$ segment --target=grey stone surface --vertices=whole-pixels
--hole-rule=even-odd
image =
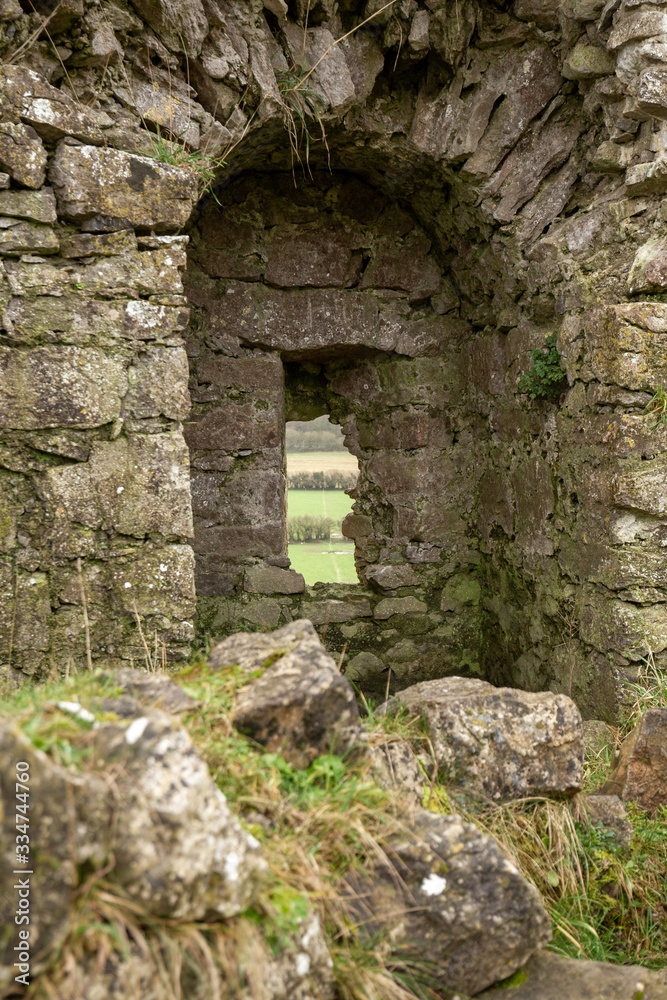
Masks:
[[[307,767],[318,755],[333,752],[343,753],[363,738],[354,694],[350,684],[339,672],[333,659],[327,654],[309,621],[296,621],[270,634],[249,635],[241,634],[229,637],[212,650],[209,665],[214,670],[235,667],[252,677],[257,671],[262,674],[238,691],[232,723],[240,731],[273,752],[279,752],[296,767]]]
[[[591,825],[601,824],[613,832],[618,842],[624,846],[629,848],[633,833],[633,827],[628,818],[627,812],[617,795],[597,794],[588,794],[583,797],[583,804],[589,821]]]
[[[195,178],[191,170],[162,163],[149,158],[111,149],[98,149],[93,146],[72,146],[62,143],[58,148],[50,175],[58,200],[59,210],[66,218],[80,222],[100,214],[122,220],[126,224],[162,231],[178,229],[186,222],[193,207],[197,192]]]
[[[115,880],[148,911],[164,917],[191,920],[228,918],[243,911],[255,897],[265,868],[257,842],[241,828],[184,729],[170,717],[153,709],[128,723],[106,723],[95,732],[95,750],[101,764],[123,766],[117,785],[118,823],[114,838]]]
[[[646,710],[640,721],[622,743],[616,765],[608,781],[600,788],[601,793],[619,795],[624,802],[633,802],[653,815],[658,807],[667,804],[667,757],[665,750],[667,739],[667,708],[651,708]]]
[[[524,981],[506,989],[502,987],[490,989],[478,995],[486,1000],[562,1000],[565,992],[578,1000],[632,1000],[639,995],[644,1000],[664,1000],[667,996],[667,987],[661,982],[659,973],[637,966],[622,966],[590,961],[564,958],[547,951],[540,951],[527,962],[523,969]]]
[[[390,933],[390,947],[397,955],[406,950],[431,963],[432,974],[440,990],[456,990],[475,995],[499,979],[507,977],[551,938],[549,920],[537,892],[502,854],[493,840],[456,816],[442,816],[418,810],[406,823],[406,832],[396,835],[387,847],[388,865],[348,879],[350,892],[357,897],[353,904],[363,934]]]
[[[583,742],[581,717],[575,704],[566,696],[545,692],[535,693],[505,688],[496,688],[481,680],[452,677],[419,683],[399,693],[397,697],[399,703],[424,716],[429,729],[441,772],[450,780],[472,794],[494,801],[523,797],[528,795],[561,794],[572,795],[581,788],[583,777]]]

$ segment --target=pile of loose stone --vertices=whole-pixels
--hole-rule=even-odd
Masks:
[[[340,891],[348,893],[363,938],[386,934],[395,957],[417,954],[431,966],[434,982],[443,997],[502,996],[492,985],[521,969],[521,983],[510,994],[518,1000],[562,1000],[565,981],[571,998],[666,1000],[667,988],[658,974],[642,969],[563,959],[543,950],[551,935],[550,921],[537,892],[503,854],[493,839],[459,817],[422,809],[424,772],[410,744],[398,738],[371,747],[351,686],[321,644],[310,622],[303,620],[270,634],[237,634],[214,648],[208,666],[212,672],[233,668],[249,679],[237,692],[232,725],[268,750],[279,752],[294,768],[305,768],[319,755],[331,751],[368,757],[377,782],[397,786],[407,806],[402,832],[389,837],[387,860],[349,878]],[[100,866],[111,852],[116,862],[109,878],[148,913],[177,920],[222,921],[239,914],[260,897],[266,864],[259,843],[242,826],[211,777],[179,717],[197,704],[167,676],[125,669],[114,675],[124,693],[102,702],[93,734],[94,751],[101,768],[91,773],[65,769],[36,747],[11,719],[0,726],[4,836],[0,865],[4,885],[12,885],[13,764],[18,759],[30,763],[32,803],[31,826],[38,863],[32,881],[34,975],[40,973],[68,932],[80,865]],[[582,790],[584,745],[581,716],[566,695],[495,688],[483,681],[452,677],[414,685],[384,705],[385,713],[405,708],[422,712],[439,771],[469,796],[496,803],[531,795],[571,796]],[[613,779],[614,794],[587,797],[592,812],[622,837],[627,834],[621,799],[633,797],[652,810],[665,798],[667,710],[651,710],[626,743]],[[329,951],[315,913],[310,914],[263,971],[271,1000],[334,998],[335,986]],[[101,969],[94,958],[68,970],[61,982],[61,997],[166,996],[137,948],[127,956],[115,955]],[[12,986],[13,939],[4,942],[0,968],[2,988]],[[3,926],[13,926],[10,894],[0,904]],[[58,703],[57,710],[77,713],[76,703]]]

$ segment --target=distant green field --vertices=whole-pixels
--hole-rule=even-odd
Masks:
[[[307,586],[318,582],[330,582],[357,583],[358,581],[354,565],[354,543],[347,540],[333,539],[329,542],[312,542],[289,545],[288,553],[293,569],[303,575]]]
[[[353,500],[341,490],[288,490],[288,516],[298,516],[306,514],[329,517],[340,523],[347,514],[351,512]]]
[[[294,569],[303,574],[307,585],[311,585],[317,582],[342,582],[357,583],[357,578],[354,563],[354,543],[340,536],[334,537],[329,541],[290,544],[288,553]],[[307,514],[330,517],[337,522],[339,531],[342,520],[351,511],[353,500],[342,491],[336,490],[288,490],[288,517]]]
[[[356,457],[346,451],[287,453],[286,457],[288,474],[305,471],[309,472],[339,470],[357,472],[358,464]]]

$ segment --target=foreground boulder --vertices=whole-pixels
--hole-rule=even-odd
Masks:
[[[540,951],[529,960],[516,977],[516,985],[505,985],[483,992],[478,1000],[667,1000],[667,985],[661,982],[659,973],[636,966],[622,966],[590,961],[563,958],[547,951]]]
[[[422,713],[427,722],[441,772],[452,782],[474,795],[495,801],[520,798],[530,795],[573,794],[581,788],[583,777],[583,745],[581,716],[574,702],[565,695],[548,692],[536,693],[507,688],[496,688],[482,680],[451,677],[419,683],[397,694],[397,702]]]
[[[295,767],[305,768],[319,755],[332,752],[343,753],[364,741],[365,734],[360,724],[353,689],[322,645],[311,623],[301,619],[269,635],[243,633],[227,638],[211,654],[210,665],[213,669],[238,668],[250,675],[260,671],[260,676],[238,692],[233,718],[235,729],[274,752],[278,752]]]
[[[647,710],[640,721],[622,744],[616,767],[608,780],[599,791],[603,793],[618,795],[622,801],[634,801],[653,816],[660,805],[667,805],[667,708],[655,708]]]
[[[255,898],[265,865],[256,840],[243,830],[185,731],[173,717],[153,710],[132,719],[98,724],[87,732],[80,770],[62,767],[33,744],[17,725],[8,720],[0,723],[0,776],[2,796],[2,849],[0,855],[0,878],[7,889],[0,897],[0,923],[14,932],[3,938],[0,954],[0,988],[13,981],[14,948],[19,939],[14,917],[20,899],[16,839],[16,762],[29,764],[29,811],[30,859],[43,859],[29,876],[31,975],[37,974],[68,931],[72,896],[79,884],[79,866],[86,864],[99,871],[112,859],[113,866],[107,877],[149,914],[184,920],[221,919],[241,913]],[[95,716],[73,702],[44,707],[54,713],[78,714],[86,722]]]
[[[229,918],[245,910],[256,894],[258,877],[265,869],[256,840],[244,831],[210,776],[208,768],[195,749],[186,730],[165,713],[151,712],[128,723],[108,723],[95,732],[94,747],[100,766],[114,770],[118,821],[113,848],[116,860],[114,879],[149,912],[165,917],[192,920]]]
[[[388,863],[347,881],[361,936],[388,935],[394,956],[417,957],[429,964],[435,984],[439,990],[459,990],[472,996],[518,969],[535,950],[550,940],[550,922],[537,891],[504,856],[494,840],[457,816],[442,816],[419,810],[401,835],[395,836],[386,849]]]

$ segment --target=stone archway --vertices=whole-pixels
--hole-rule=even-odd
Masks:
[[[466,525],[455,558],[438,555],[437,602],[427,604],[434,632],[477,606],[477,659],[434,663],[433,669],[478,668],[494,680],[572,691],[586,714],[613,713],[617,688],[650,646],[660,660],[667,648],[663,543],[664,430],[643,409],[665,379],[665,221],[659,198],[665,189],[663,13],[628,2],[603,6],[598,0],[505,4],[403,0],[331,48],[332,42],[383,5],[312,3],[310,25],[299,24],[301,5],[188,0],[180,27],[167,16],[174,5],[134,2],[138,16],[105,5],[76,27],[76,44],[67,48],[71,21],[57,22],[62,51],[71,51],[66,76],[40,46],[1,73],[11,137],[0,142],[0,162],[12,188],[0,193],[3,228],[3,476],[6,481],[2,566],[4,662],[26,673],[59,663],[64,653],[116,663],[141,654],[135,614],[175,656],[184,654],[192,637],[192,557],[185,542],[191,530],[187,459],[179,422],[186,416],[185,363],[179,338],[186,320],[179,271],[185,263],[182,229],[197,198],[196,179],[187,168],[158,162],[149,134],[159,127],[190,148],[227,150],[219,197],[230,177],[260,171],[289,175],[290,151],[283,124],[296,98],[294,70],[307,65],[335,170],[357,178],[414,219],[431,243],[444,282],[437,292],[405,306],[458,345],[456,362],[440,350],[401,354],[399,339],[356,345],[374,352],[341,370],[340,416],[360,372],[378,379],[381,410],[397,387],[393,368],[412,364],[416,382],[437,359],[439,403],[420,398],[398,402],[385,427],[419,480],[434,468],[399,438],[428,414],[464,457],[450,482],[463,484],[461,469],[474,469],[475,488],[451,503]],[[531,355],[555,330],[569,387],[558,403],[531,403],[515,391]],[[366,565],[431,566],[407,559],[406,546],[424,546],[428,518],[444,520],[443,490],[432,484],[400,546],[365,559]],[[248,358],[295,349],[246,337],[241,355],[226,354],[240,370]],[[282,357],[264,361],[262,392],[282,394]],[[261,447],[279,449],[280,425],[257,419],[243,433],[270,435]],[[273,521],[255,525],[270,555],[281,531],[279,504]],[[460,427],[447,427],[453,392],[465,388],[465,418]],[[201,600],[225,599],[219,562],[202,589],[219,588]],[[382,538],[394,539],[396,501],[380,519]],[[197,310],[208,290],[188,278],[188,298]],[[311,145],[311,168],[327,168],[327,149]],[[447,589],[463,564],[476,583]],[[468,649],[468,638],[453,634],[439,649]],[[261,285],[250,272],[212,280]],[[380,458],[368,454],[367,474],[382,476]],[[360,450],[383,450],[362,442],[364,416],[356,413]],[[399,481],[398,470],[387,467],[381,491]],[[376,265],[360,248],[363,276]],[[199,466],[192,443],[196,473],[226,472]],[[381,426],[380,409],[365,421]],[[398,409],[412,417],[399,427]]]

